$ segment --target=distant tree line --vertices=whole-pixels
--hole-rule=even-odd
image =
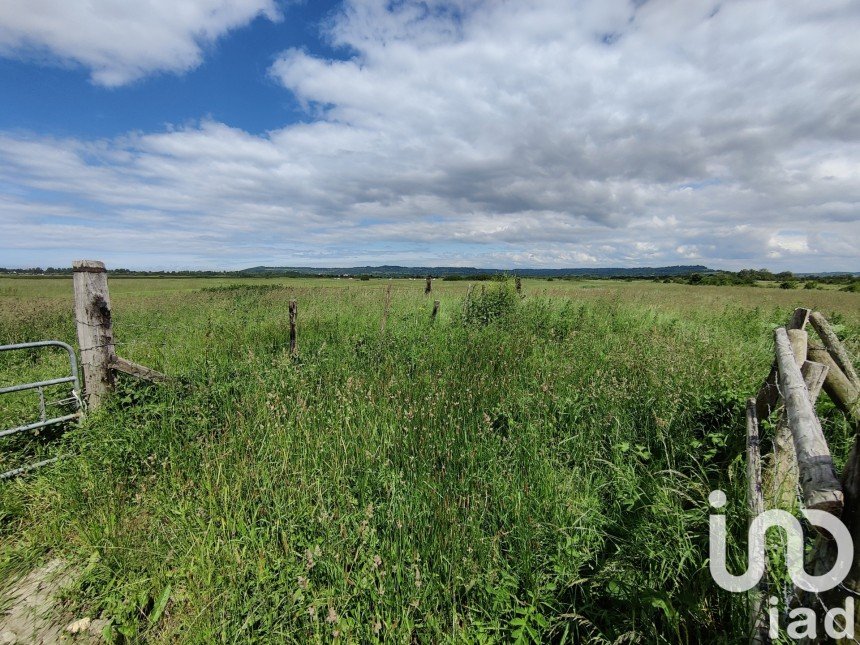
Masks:
[[[755,286],[761,282],[777,282],[782,289],[806,288],[813,289],[828,285],[842,286],[842,291],[860,292],[860,279],[852,274],[806,274],[798,275],[788,271],[774,273],[766,269],[743,269],[737,272],[716,270],[687,272],[666,276],[663,268],[651,273],[646,269],[630,269],[628,274],[619,273],[619,269],[596,269],[593,273],[580,269],[569,275],[560,275],[557,270],[547,270],[548,275],[540,275],[540,270],[530,269],[521,271],[485,273],[447,273],[432,277],[446,281],[502,281],[519,276],[550,280],[582,281],[598,279],[632,281],[637,280],[650,280],[655,282],[709,286]],[[424,278],[426,274],[415,274],[401,273],[394,276],[361,272],[333,274],[328,268],[320,272],[285,269],[263,273],[252,273],[247,270],[235,271],[195,271],[191,270],[163,271],[147,271],[118,268],[109,270],[112,276],[125,277],[226,277],[233,278],[264,277],[308,277],[351,278],[366,281],[373,278],[394,277]],[[53,276],[71,275],[72,268],[57,267],[14,269],[0,267],[0,275]]]
[[[134,270],[122,268],[111,269],[109,273],[113,276],[150,277],[244,277],[244,273],[240,271],[206,271],[184,270],[170,271],[160,270],[156,271]],[[55,267],[42,268],[38,267],[17,269],[0,267],[0,274],[9,275],[48,276],[55,276],[72,275],[72,267],[61,268]]]
[[[694,273],[688,276],[678,276],[654,280],[665,283],[677,283],[695,285],[728,286],[755,286],[760,282],[778,282],[781,289],[793,289],[797,288],[814,289],[819,288],[823,285],[842,285],[842,291],[860,292],[860,280],[852,274],[825,274],[817,275],[809,274],[797,275],[788,271],[773,273],[766,269],[743,269],[737,272],[723,271],[717,271],[706,273]]]

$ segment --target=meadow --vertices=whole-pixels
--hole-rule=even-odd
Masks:
[[[27,477],[0,483],[0,581],[58,555],[80,568],[78,582],[65,601],[70,616],[105,617],[109,639],[149,642],[608,642],[683,643],[744,641],[747,628],[746,598],[718,590],[707,571],[709,491],[727,491],[736,570],[745,559],[744,403],[760,386],[772,362],[772,332],[798,306],[817,308],[830,318],[854,355],[860,353],[860,295],[832,290],[792,290],[608,281],[523,280],[522,296],[507,282],[482,282],[465,308],[466,282],[435,281],[429,298],[422,280],[110,278],[114,328],[120,355],[175,377],[171,384],[148,384],[123,377],[111,402],[52,441],[21,440],[0,454],[7,462],[26,453],[62,452],[68,457]],[[71,278],[0,278],[0,343],[56,338],[74,345]],[[0,357],[0,384],[57,371],[63,356],[30,353]],[[818,407],[836,461],[844,462],[852,438],[843,416],[824,400]],[[298,300],[298,357],[288,352],[288,302]],[[0,403],[4,428],[24,414],[24,396]],[[388,284],[393,294],[384,333],[381,321]],[[429,318],[433,299],[442,301],[438,319]]]

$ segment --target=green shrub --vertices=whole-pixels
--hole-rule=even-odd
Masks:
[[[514,287],[508,280],[503,282],[496,282],[484,289],[477,295],[473,294],[464,305],[463,316],[465,324],[473,324],[486,325],[510,315],[517,307],[519,300]]]

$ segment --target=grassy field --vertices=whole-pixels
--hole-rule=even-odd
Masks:
[[[27,439],[0,445],[0,467],[29,453],[64,452],[70,457],[31,476],[0,484],[0,581],[58,554],[80,567],[79,585],[68,601],[69,614],[108,617],[113,637],[152,642],[369,642],[740,642],[747,627],[745,598],[718,590],[707,570],[707,494],[716,487],[728,491],[736,563],[745,560],[744,399],[756,392],[772,361],[772,330],[798,305],[817,308],[831,319],[856,356],[860,347],[860,294],[832,291],[693,286],[645,282],[524,280],[521,298],[506,284],[488,283],[464,313],[465,282],[437,282],[429,299],[420,280],[396,280],[386,333],[380,331],[386,281],[315,279],[110,279],[119,355],[177,377],[175,383],[154,386],[123,379],[111,403],[53,442]],[[0,278],[0,342],[74,338],[70,279]],[[63,356],[26,353],[0,357],[1,384],[57,373]],[[824,401],[818,407],[837,462],[847,456],[850,435],[842,416]],[[288,301],[299,302],[299,358],[287,351]],[[4,428],[36,405],[22,396],[0,404]],[[433,298],[442,301],[438,320],[429,321]]]

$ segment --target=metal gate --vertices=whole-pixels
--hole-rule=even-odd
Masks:
[[[0,346],[0,352],[45,347],[58,347],[63,349],[68,353],[69,361],[69,375],[52,379],[14,385],[0,388],[0,395],[9,393],[36,389],[39,395],[39,420],[21,426],[0,430],[0,439],[17,433],[37,430],[45,427],[70,421],[81,417],[82,409],[77,362],[74,349],[67,344],[59,341],[50,340],[44,341],[6,345]],[[45,399],[44,388],[65,383],[72,383],[71,397],[50,402],[50,404],[73,404],[76,409],[74,413],[51,418],[47,418],[47,408],[48,404]],[[56,457],[16,468],[0,474],[0,479],[12,477],[27,471],[56,461],[59,458]]]

